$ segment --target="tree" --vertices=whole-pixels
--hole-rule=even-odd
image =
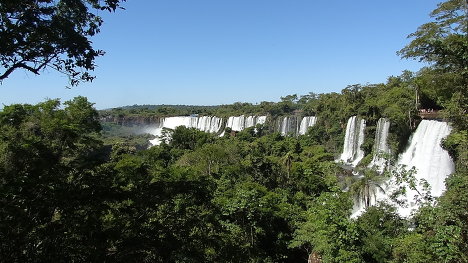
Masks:
[[[324,263],[346,262],[355,263],[363,262],[358,246],[358,234],[356,224],[349,219],[352,204],[348,194],[340,191],[324,192],[312,203],[310,208],[304,214],[304,222],[298,224],[298,227],[294,234],[294,238],[291,242],[290,247],[301,247],[307,250],[310,255],[318,255]]]
[[[433,63],[435,66],[453,70],[462,70],[467,71],[466,66],[468,62],[467,51],[467,42],[466,35],[468,28],[467,11],[468,13],[468,5],[465,0],[449,0],[439,4],[438,7],[429,15],[436,20],[425,24],[419,27],[417,31],[407,36],[414,39],[409,44],[397,53],[404,58],[409,58],[418,59],[429,63]]]
[[[392,257],[392,249],[397,238],[407,232],[408,226],[405,220],[398,215],[395,208],[386,204],[379,204],[379,206],[374,206],[367,209],[366,212],[356,219],[357,228],[358,230],[362,255],[365,262],[373,263],[382,262],[389,262]]]
[[[107,246],[103,240],[103,234],[98,223],[106,205],[102,201],[107,199],[110,185],[107,172],[99,167],[103,160],[101,144],[95,137],[100,128],[96,111],[85,98],[79,97],[65,103],[65,107],[61,110],[59,100],[51,100],[35,105],[17,105],[7,106],[0,113],[0,206],[0,262],[10,262],[103,261]]]
[[[102,56],[105,52],[93,48],[89,38],[98,33],[103,22],[102,18],[96,14],[100,10],[115,11],[124,0],[77,0],[73,1],[61,0],[0,0],[0,55],[1,70],[0,75],[0,82],[9,77],[11,73],[19,69],[23,69],[38,75],[46,68],[50,68],[67,75],[72,86],[82,81],[92,81],[95,77],[88,72],[95,69],[95,58]]]
[[[448,117],[454,122],[454,126],[462,130],[468,129],[467,107],[468,101],[468,38],[467,34],[468,28],[468,4],[466,0],[447,0],[439,5],[430,15],[434,20],[419,27],[417,31],[408,36],[413,40],[397,53],[404,58],[410,58],[430,63],[431,73],[435,79],[441,80],[437,85],[441,95],[442,101],[440,102],[446,109]],[[450,98],[445,99],[446,94],[451,94]]]
[[[377,195],[379,191],[385,194],[385,190],[382,186],[384,183],[384,178],[377,173],[377,172],[370,169],[365,169],[363,175],[351,186],[351,190],[354,195],[357,202],[364,205],[365,208],[367,208],[377,201]]]

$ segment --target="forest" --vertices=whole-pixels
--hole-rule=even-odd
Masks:
[[[278,102],[242,103],[215,106],[155,105],[131,106],[99,111],[83,96],[65,102],[55,99],[35,104],[6,105],[0,112],[0,262],[307,262],[311,263],[358,262],[420,263],[431,262],[468,262],[468,68],[467,3],[463,0],[449,0],[438,5],[431,15],[434,20],[421,26],[410,36],[411,42],[398,52],[401,57],[427,62],[427,66],[416,72],[404,71],[400,76],[390,76],[385,83],[348,85],[339,93],[286,95]],[[455,162],[455,172],[445,180],[446,191],[438,199],[422,192],[418,208],[408,217],[401,216],[395,203],[382,202],[369,207],[358,217],[351,217],[354,201],[369,198],[371,186],[377,187],[393,176],[399,176],[413,190],[416,186],[411,171],[384,170],[383,174],[367,166],[372,160],[377,121],[386,117],[391,123],[388,142],[392,154],[384,158],[394,164],[422,119],[421,112],[428,109],[436,111],[436,119],[450,123],[452,131],[441,144]],[[303,135],[285,136],[273,129],[273,121],[235,132],[228,132],[221,136],[181,126],[163,131],[170,139],[151,147],[148,141],[154,137],[148,134],[135,134],[133,128],[114,121],[124,119],[137,122],[142,119],[188,115],[211,116],[265,115],[275,120],[283,116],[317,116],[317,123]],[[336,160],[342,149],[347,119],[352,116],[362,117],[367,121],[366,138],[362,146],[365,156],[356,169],[365,176],[357,177]]]

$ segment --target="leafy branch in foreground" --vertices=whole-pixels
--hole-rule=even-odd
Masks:
[[[121,0],[107,0],[103,1],[95,0],[61,1],[39,0],[34,1],[26,0],[0,0],[0,55],[0,82],[9,77],[14,71],[22,69],[38,75],[46,68],[50,68],[67,75],[72,86],[76,85],[82,81],[92,81],[95,77],[88,72],[95,69],[95,59],[103,55],[105,51],[94,49],[89,38],[100,32],[100,27],[104,21],[97,13],[102,10],[113,11],[120,7]]]

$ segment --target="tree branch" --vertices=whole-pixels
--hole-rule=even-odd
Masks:
[[[0,76],[0,81],[5,79],[8,78],[9,75],[17,69],[20,68],[22,68],[32,72],[37,75],[41,74],[38,72],[49,63],[55,56],[52,57],[44,60],[44,62],[37,67],[32,67],[23,62],[25,61],[19,62],[14,64],[9,68],[2,74]]]
[[[32,72],[37,75],[39,75],[38,69],[32,68],[34,67],[29,66],[22,62],[18,63],[15,63],[2,74],[0,76],[0,80],[6,79],[12,72],[19,68],[23,68],[28,70]]]

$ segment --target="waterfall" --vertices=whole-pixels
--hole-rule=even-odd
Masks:
[[[222,118],[220,118],[212,116],[204,116],[198,118],[197,126],[196,128],[201,131],[212,133],[218,133],[221,128],[222,122]]]
[[[307,116],[303,117],[300,121],[300,117],[294,116],[286,116],[277,121],[277,131],[281,133],[284,137],[285,136],[289,134],[298,135],[304,135],[307,131],[308,127],[315,125],[316,121],[316,117],[314,116]]]
[[[316,117],[314,116],[307,116],[302,118],[299,128],[299,135],[303,135],[307,133],[308,128],[314,126],[316,123]]]
[[[364,132],[366,124],[364,119],[361,119],[356,116],[353,116],[348,119],[344,143],[343,152],[340,157],[339,160],[351,165],[355,167],[364,156],[364,151],[360,148],[364,141]]]
[[[291,129],[291,124],[290,126],[291,121],[291,117],[283,117],[281,124],[279,129],[282,135],[285,136],[289,133],[292,132]]]
[[[203,116],[199,117],[191,116],[177,116],[175,117],[170,117],[162,118],[157,128],[153,129],[150,133],[158,137],[150,141],[152,145],[159,145],[162,133],[162,129],[165,128],[174,129],[179,126],[184,126],[190,128],[195,128],[201,131],[213,133],[219,133],[223,123],[223,119],[215,116]],[[291,133],[295,135],[301,134],[305,134],[308,128],[316,124],[316,117],[310,116],[303,117],[299,125],[297,116],[290,116],[288,117],[283,117],[278,125],[278,129],[282,135],[287,135]],[[230,128],[234,131],[241,131],[247,128],[256,126],[258,124],[265,124],[267,116],[246,116],[242,115],[240,116],[232,116],[227,119],[225,127]],[[221,136],[225,133],[223,132]]]
[[[211,116],[204,116],[200,117],[190,116],[178,116],[174,117],[167,117],[162,119],[158,127],[149,132],[157,137],[149,142],[153,145],[159,145],[161,141],[162,132],[163,128],[174,129],[179,126],[184,126],[188,128],[195,128],[201,131],[213,133],[217,133],[220,131],[222,124],[222,119],[217,117]]]
[[[410,140],[410,144],[406,151],[399,156],[398,165],[404,165],[408,169],[414,167],[416,170],[415,178],[419,180],[423,179],[427,181],[431,187],[431,195],[438,198],[445,190],[445,178],[455,171],[454,163],[448,153],[440,145],[443,138],[449,135],[451,131],[451,127],[445,122],[441,122],[433,120],[422,120],[415,132]],[[409,203],[409,207],[400,209],[400,214],[407,215],[418,205],[413,201],[416,195],[415,191],[409,190],[404,198]]]
[[[250,127],[255,126],[255,124],[256,116],[249,116],[245,119],[245,123],[244,127],[246,128]]]
[[[234,131],[242,131],[244,128],[245,123],[245,119],[244,115],[240,115],[242,116],[233,116],[229,117],[227,123],[226,122],[226,127],[228,127],[232,129]]]
[[[439,198],[445,190],[445,180],[455,169],[454,163],[448,153],[440,145],[443,138],[449,135],[451,131],[450,126],[445,122],[430,120],[422,120],[418,127],[410,139],[408,148],[400,155],[397,164],[399,166],[392,168],[394,172],[398,172],[400,166],[404,167],[406,171],[412,168],[415,168],[414,178],[418,180],[416,184],[417,189],[422,190],[419,182],[423,179],[431,186],[431,196]],[[406,203],[406,207],[397,205],[399,214],[406,217],[410,215],[413,209],[418,207],[417,199],[419,198],[417,192],[408,188],[406,184],[406,193],[397,199]],[[376,200],[372,200],[372,206],[378,201],[386,200],[392,202],[389,197],[400,185],[396,185],[395,178],[391,178],[384,187],[386,193],[378,192]],[[358,216],[364,209],[363,204],[355,204],[354,211],[352,217]]]
[[[380,118],[378,121],[376,130],[374,146],[373,151],[373,158],[368,167],[370,168],[375,167],[381,174],[385,168],[386,164],[386,158],[390,154],[390,150],[387,143],[388,133],[389,133],[390,121],[385,118]]]
[[[233,116],[229,117],[226,126],[230,128],[234,131],[241,131],[247,128],[256,126],[258,124],[264,124],[266,120],[266,116],[250,116],[246,117],[243,115],[239,116]]]

